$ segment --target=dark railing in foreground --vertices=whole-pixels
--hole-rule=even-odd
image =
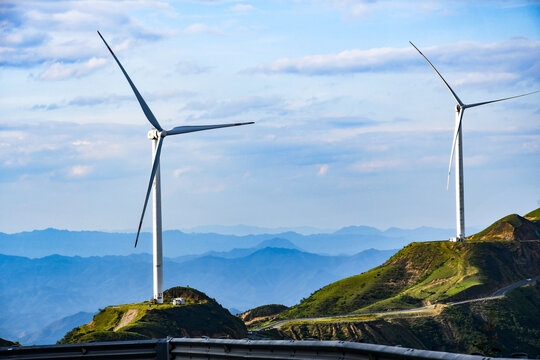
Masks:
[[[184,359],[256,359],[260,360],[291,359],[338,359],[342,360],[355,359],[377,360],[396,359],[430,359],[453,360],[481,360],[490,358],[479,356],[413,349],[400,347],[338,341],[303,341],[281,340],[240,340],[192,338],[166,338],[168,339],[76,344],[17,347],[6,347],[0,348],[0,359],[154,359],[161,360]]]

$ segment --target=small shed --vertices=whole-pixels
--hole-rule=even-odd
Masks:
[[[173,298],[172,301],[173,305],[185,305],[185,298],[181,297],[177,297],[179,298]]]

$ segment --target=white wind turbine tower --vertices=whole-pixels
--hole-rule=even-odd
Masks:
[[[411,44],[429,64],[437,74],[451,93],[457,103],[456,108],[455,128],[449,165],[447,183],[447,189],[448,189],[453,157],[455,150],[457,146],[457,152],[455,157],[456,179],[456,210],[457,234],[456,238],[452,238],[451,241],[464,241],[465,237],[464,204],[463,166],[462,133],[462,129],[461,125],[463,116],[465,109],[487,104],[515,98],[532,94],[538,92],[538,91],[510,97],[488,101],[478,103],[468,104],[463,103],[453,90],[434,66],[420,50],[411,42]]]
[[[154,298],[157,303],[163,303],[163,278],[162,233],[161,206],[160,167],[160,155],[163,141],[166,136],[213,129],[243,125],[253,124],[253,122],[213,125],[183,126],[175,127],[169,130],[164,130],[159,123],[121,64],[116,56],[103,37],[98,30],[99,35],[105,44],[126,78],[134,93],[146,117],[150,123],[155,129],[148,132],[148,136],[153,142],[153,162],[151,174],[139,224],[135,244],[136,248],[138,241],[145,212],[151,190],[153,190],[153,276]]]

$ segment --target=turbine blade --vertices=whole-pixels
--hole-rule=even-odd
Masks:
[[[123,67],[114,53],[99,31],[97,32],[107,47],[113,57],[119,66],[121,70],[125,76],[135,95],[144,113],[148,120],[157,130],[161,131],[163,130],[152,112],[139,92]]]
[[[254,124],[254,122],[246,122],[242,123],[236,123],[226,124],[210,125],[188,126],[179,126],[167,131],[167,135],[173,135],[186,133],[200,131],[208,130],[212,129],[229,127],[245,125],[252,124]]]
[[[137,246],[138,241],[144,216],[147,205],[156,173],[159,165],[160,159],[160,154],[162,146],[163,140],[164,138],[160,136],[155,156],[154,157],[152,169],[149,183],[145,199],[141,216],[137,234],[136,238],[135,247]]]
[[[438,71],[434,66],[420,50],[410,41],[409,41],[412,46],[420,53],[433,69],[444,83],[455,99],[459,105],[463,106],[464,105],[457,95]]]
[[[447,191],[449,188],[449,182],[453,160],[457,139],[461,130],[462,117],[463,117],[464,110],[462,107],[459,112],[456,116],[460,118],[459,119],[456,124],[456,125],[452,147],[448,173],[447,182]]]
[[[515,96],[505,98],[494,100],[483,102],[466,105],[463,107],[468,108],[469,108],[478,106],[491,103],[507,100],[520,97],[525,96],[536,93],[540,92],[540,91],[536,91],[532,92]]]

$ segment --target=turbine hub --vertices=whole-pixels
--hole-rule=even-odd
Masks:
[[[154,129],[155,130],[150,130],[148,133],[148,138],[152,140],[157,139],[158,139],[160,135],[159,131]]]
[[[163,138],[167,136],[168,134],[166,130],[164,130],[160,132],[160,136]]]

